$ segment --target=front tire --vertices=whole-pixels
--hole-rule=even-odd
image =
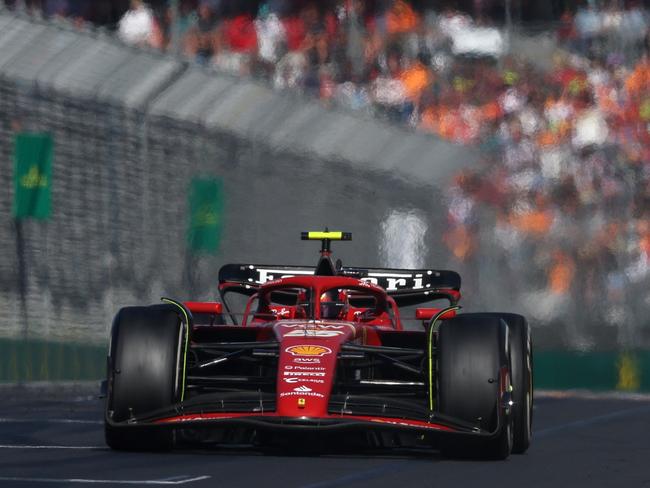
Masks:
[[[479,315],[488,318],[500,318],[507,324],[509,331],[510,352],[511,360],[511,376],[513,388],[512,397],[514,403],[512,410],[514,435],[513,446],[513,453],[520,454],[526,452],[530,444],[532,436],[533,376],[533,360],[532,341],[530,328],[525,317],[517,314],[507,313],[485,313]]]
[[[175,307],[170,305],[156,305],[148,307],[127,307],[120,310],[114,320],[108,359],[108,386],[106,406],[105,441],[111,448],[121,450],[166,450],[173,448],[174,434],[172,430],[158,427],[143,427],[127,425],[114,425],[174,404],[180,400],[182,380],[181,351],[184,345],[186,324],[182,322]]]
[[[443,455],[453,457],[474,457],[490,459],[506,459],[512,450],[513,436],[510,416],[506,414],[501,398],[502,376],[505,372],[509,376],[510,366],[507,325],[499,318],[482,318],[464,314],[443,322],[438,332],[437,349],[437,410],[441,414],[467,421],[474,424],[482,430],[495,433],[491,438],[456,438],[452,436],[444,440],[441,446]]]

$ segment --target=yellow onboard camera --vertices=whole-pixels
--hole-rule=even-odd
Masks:
[[[348,232],[334,231],[310,231],[308,232],[301,232],[301,240],[339,240],[348,241],[352,240],[352,233]]]

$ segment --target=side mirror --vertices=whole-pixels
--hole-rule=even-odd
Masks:
[[[223,311],[223,307],[222,303],[216,302],[184,302],[185,307],[192,313],[209,314],[221,314]]]
[[[425,320],[430,320],[444,309],[442,308],[416,308],[416,319]],[[450,310],[443,314],[440,318],[441,320],[448,319],[452,318],[456,316],[456,309]]]

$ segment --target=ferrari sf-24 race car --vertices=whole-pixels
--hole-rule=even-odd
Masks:
[[[110,341],[106,387],[105,439],[112,449],[153,450],[172,448],[181,435],[205,439],[247,438],[254,444],[297,434],[302,437],[342,432],[365,435],[383,445],[416,445],[440,449],[444,455],[498,459],[526,451],[531,441],[532,403],[532,347],[529,327],[524,317],[509,313],[459,313],[461,277],[454,271],[426,269],[416,270],[347,267],[331,259],[331,241],[352,239],[348,232],[307,232],[301,238],[323,242],[317,267],[226,264],[219,270],[219,302],[181,302],[164,298],[162,304],[121,308],[114,320]],[[235,312],[233,302],[241,303],[244,313]],[[404,327],[409,318],[417,327]]]

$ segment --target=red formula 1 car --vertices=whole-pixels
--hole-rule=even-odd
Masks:
[[[219,272],[220,302],[177,302],[166,298],[161,305],[121,308],[114,320],[108,357],[107,399],[105,421],[106,442],[114,449],[168,449],[182,436],[221,441],[234,437],[261,443],[284,437],[354,432],[375,440],[390,439],[389,445],[423,445],[440,449],[446,455],[502,459],[527,450],[531,437],[532,405],[532,353],[529,326],[522,316],[506,313],[457,313],[461,278],[454,271],[375,269],[346,267],[331,260],[331,240],[351,240],[351,234],[338,232],[308,232],[302,238],[322,240],[321,257],[316,267],[227,264]],[[444,308],[415,308],[445,301]],[[237,300],[242,308],[235,312]]]

